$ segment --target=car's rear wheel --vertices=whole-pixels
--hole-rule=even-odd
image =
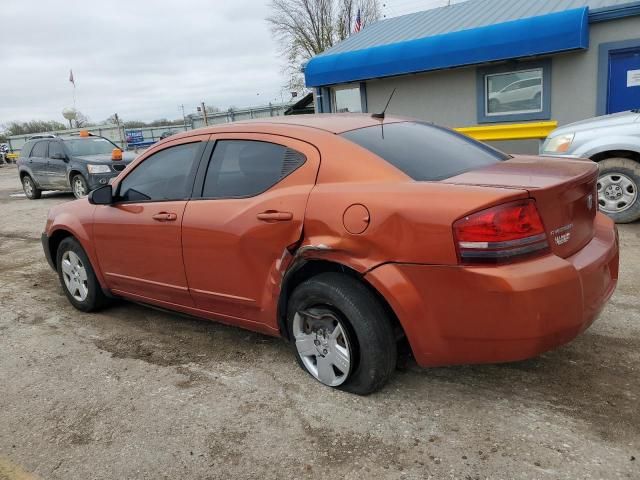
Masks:
[[[600,171],[597,186],[599,207],[601,211],[609,216],[617,223],[628,223],[640,219],[640,164],[632,159],[624,158],[609,158],[599,162]]]
[[[36,187],[35,183],[32,178],[28,175],[24,175],[22,179],[22,184],[25,195],[28,199],[37,199],[41,198],[42,191]]]
[[[98,310],[108,304],[108,299],[104,294],[89,260],[84,250],[76,239],[68,237],[61,242],[57,251],[56,262],[59,279],[66,296],[72,305],[81,311],[88,312]]]
[[[73,192],[75,197],[79,199],[87,196],[89,192],[88,184],[84,178],[81,174],[76,174],[72,179],[71,183]]]
[[[337,273],[324,273],[301,283],[294,291],[290,299],[287,312],[290,338],[295,346],[297,360],[301,367],[323,384],[357,394],[365,395],[380,389],[388,380],[395,370],[397,358],[396,343],[392,326],[384,308],[374,294],[362,283],[348,276]]]

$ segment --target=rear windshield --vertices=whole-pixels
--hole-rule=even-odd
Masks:
[[[459,133],[441,127],[419,122],[404,122],[373,126],[345,132],[342,136],[369,150],[393,165],[416,181],[431,181],[445,179],[467,171],[506,160],[509,156]]]
[[[92,155],[111,154],[113,149],[118,147],[117,146],[105,138],[95,137],[90,137],[86,138],[82,138],[69,140],[64,141],[70,151],[72,156],[85,156]]]

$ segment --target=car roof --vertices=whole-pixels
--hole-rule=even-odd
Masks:
[[[309,114],[285,116],[281,116],[239,121],[226,124],[211,126],[198,129],[198,133],[214,133],[241,126],[246,125],[253,127],[264,126],[280,126],[284,127],[289,126],[304,127],[327,131],[331,133],[338,134],[348,131],[376,125],[401,122],[409,120],[400,117],[388,116],[383,119],[373,118],[370,114],[341,113],[337,114]]]

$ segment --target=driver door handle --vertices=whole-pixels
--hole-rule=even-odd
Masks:
[[[177,215],[175,213],[161,212],[160,213],[154,214],[152,218],[157,221],[174,221],[177,219]]]
[[[272,210],[268,210],[257,214],[257,218],[260,220],[269,222],[282,221],[288,221],[293,218],[293,214],[290,212],[284,212]]]

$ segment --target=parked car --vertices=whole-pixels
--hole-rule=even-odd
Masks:
[[[92,191],[86,199],[52,207],[41,241],[48,261],[57,272],[65,295],[76,308],[88,312],[104,307],[110,298],[120,297],[290,339],[300,366],[323,384],[363,395],[379,389],[395,370],[399,342],[409,345],[419,366],[512,361],[528,358],[572,340],[592,323],[615,288],[618,276],[618,242],[614,223],[598,211],[595,203],[597,168],[593,162],[509,156],[448,129],[414,121],[346,114],[271,118],[253,122],[234,123],[177,134],[149,149],[110,184]]]
[[[23,147],[17,162],[19,175],[25,195],[30,199],[39,199],[43,190],[72,190],[76,198],[82,198],[98,186],[106,184],[129,164],[137,155],[121,151],[116,145],[106,138],[81,131],[81,134],[68,136],[38,135],[31,138]]]
[[[493,113],[512,110],[517,108],[528,109],[537,109],[541,108],[542,85],[542,77],[535,77],[516,81],[506,86],[496,93],[490,94],[489,99],[489,104],[490,112]]]
[[[541,149],[541,154],[571,158],[588,158],[598,163],[600,171],[597,187],[599,208],[618,223],[628,223],[640,219],[640,110],[633,110],[589,119],[563,126],[553,131],[546,140]]]
[[[10,163],[9,157],[8,156],[9,152],[10,152],[8,144],[4,143],[0,143],[0,165],[6,163],[6,164]]]

